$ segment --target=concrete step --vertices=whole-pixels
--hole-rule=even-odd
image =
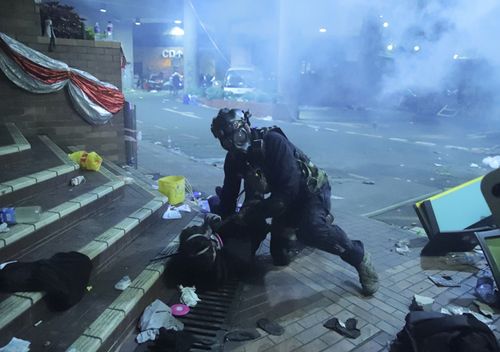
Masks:
[[[157,298],[163,299],[168,304],[168,298],[174,296],[176,292],[165,287],[163,275],[167,259],[154,262],[145,265],[144,269],[132,278],[132,284],[104,308],[98,316],[81,329],[81,335],[77,338],[67,347],[66,352],[89,352],[117,350],[126,336],[135,331],[136,324],[144,309]],[[183,227],[199,224],[203,221],[200,216],[191,216],[189,223],[184,220],[178,223],[176,233],[173,238],[168,240],[168,244],[162,252],[164,254],[170,254],[176,252],[178,245],[178,235]],[[148,258],[153,258],[157,252],[158,245],[155,250],[150,248],[145,251],[149,254]]]
[[[38,222],[29,224],[18,224],[11,226],[8,232],[0,234],[0,257],[5,260],[17,257],[31,248],[48,239],[58,232],[71,225],[80,219],[104,206],[114,199],[120,197],[121,193],[115,193],[124,186],[124,182],[103,167],[99,172],[85,172],[88,181],[76,187],[70,187],[67,183],[51,189],[45,189],[29,198],[16,202],[11,206],[41,205],[43,212]]]
[[[0,156],[18,153],[27,150],[31,148],[30,144],[21,132],[14,123],[7,123],[2,126],[0,124]]]
[[[24,314],[23,324],[10,324],[8,331],[2,329],[2,335],[7,332],[7,337],[14,336],[30,341],[33,350],[54,351],[64,351],[73,348],[77,351],[92,351],[104,348],[108,349],[111,345],[120,344],[121,336],[131,325],[135,326],[137,319],[148,304],[157,297],[157,292],[165,290],[165,286],[161,278],[164,268],[164,263],[159,261],[150,263],[150,259],[154,258],[163,248],[168,247],[168,251],[176,251],[177,245],[175,239],[182,228],[188,225],[194,215],[190,215],[175,222],[160,222],[152,225],[146,229],[129,245],[121,249],[103,269],[96,269],[97,274],[89,281],[92,288],[77,305],[64,312],[58,313],[53,313],[43,310],[45,304],[39,301],[38,307],[33,307]],[[128,275],[133,283],[123,292],[114,289],[114,284],[120,280],[124,275]],[[46,341],[50,341],[50,346],[44,347]],[[36,322],[41,320],[41,324],[34,326]],[[165,232],[166,226],[170,230]]]
[[[75,246],[75,241],[71,241],[71,235],[82,231],[84,229],[70,228],[64,233],[38,249],[19,258],[26,261],[46,258],[57,252],[75,250],[88,256],[93,261],[93,281],[112,259],[114,254],[121,254],[124,248],[160,217],[167,203],[164,197],[155,197],[144,203],[105,230],[89,240],[86,244],[80,247]],[[65,313],[51,313],[47,311],[42,301],[44,294],[39,292],[19,292],[6,297],[0,304],[0,345],[8,340],[13,336],[19,337],[18,332],[37,322],[45,316],[58,316]],[[113,212],[102,213],[101,220],[117,218]],[[128,198],[136,196],[133,192]],[[67,312],[72,311],[78,304]],[[131,267],[136,263],[130,263]]]
[[[167,198],[152,188],[150,181],[132,171],[127,170],[105,161],[99,172],[83,171],[69,159],[66,153],[44,136],[29,138],[32,149],[19,153],[18,159],[8,155],[0,156],[0,206],[18,206],[40,205],[44,211],[40,221],[32,224],[18,224],[11,226],[9,232],[0,234],[0,262],[14,259],[27,262],[48,258],[59,252],[77,251],[86,255],[92,260],[93,270],[89,284],[91,288],[79,303],[64,312],[50,312],[44,300],[45,292],[18,292],[11,294],[0,294],[0,346],[5,345],[14,336],[31,342],[31,349],[47,351],[79,350],[83,351],[108,350],[121,344],[125,333],[129,334],[145,307],[157,297],[157,293],[168,291],[162,281],[164,262],[150,262],[162,249],[175,250],[178,244],[174,239],[180,232],[196,216],[196,224],[201,222],[197,212],[187,213],[179,220],[160,221],[161,216],[168,206]],[[125,275],[129,275],[133,282],[131,286],[122,292],[115,290],[113,285]],[[87,181],[77,187],[69,187],[68,180],[77,175],[84,175]],[[132,183],[128,182],[124,177],[132,177]]]
[[[32,139],[34,148],[23,154],[18,156],[15,160],[5,160],[6,157],[0,157],[0,206],[5,206],[15,200],[19,200],[44,188],[51,187],[60,182],[69,182],[69,179],[74,176],[74,172],[79,170],[79,165],[70,160],[67,154],[56,145],[46,136],[39,136]]]

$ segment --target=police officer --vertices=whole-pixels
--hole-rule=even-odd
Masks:
[[[349,239],[345,232],[333,222],[333,217],[330,211],[330,187],[326,173],[315,166],[305,154],[290,142],[279,127],[257,129],[250,127],[250,113],[235,109],[223,108],[212,121],[211,131],[227,152],[224,165],[224,182],[220,195],[220,212],[223,218],[234,214],[242,180],[249,170],[256,169],[260,171],[265,179],[270,196],[253,201],[241,209],[236,219],[240,219],[240,223],[249,225],[266,218],[272,218],[271,233],[271,254],[275,263],[287,264],[289,261],[287,244],[290,240],[291,229],[297,229],[297,239],[307,245],[338,255],[357,270],[364,295],[372,295],[378,290],[378,276],[372,264],[370,255],[365,250],[362,241]]]

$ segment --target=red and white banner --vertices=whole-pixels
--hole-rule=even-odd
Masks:
[[[0,68],[7,77],[18,86],[33,93],[51,93],[62,89],[67,85],[70,96],[76,109],[87,122],[95,125],[107,123],[113,115],[121,110],[124,104],[124,97],[121,91],[113,85],[99,80],[88,73],[71,67],[64,63],[53,59],[39,52],[32,49],[0,32]]]

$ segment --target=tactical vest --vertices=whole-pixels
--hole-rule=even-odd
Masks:
[[[327,182],[328,178],[326,172],[315,165],[305,153],[301,151],[298,147],[294,146],[294,156],[305,181],[308,190],[312,193],[316,192]],[[253,158],[259,160],[265,156],[265,146],[263,142],[264,136],[271,131],[279,133],[288,140],[288,138],[280,128],[276,126],[266,127],[258,129],[252,129],[252,137],[251,154],[253,154]]]

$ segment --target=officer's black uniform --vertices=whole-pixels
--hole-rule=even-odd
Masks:
[[[224,217],[234,213],[241,183],[246,171],[249,166],[261,168],[268,184],[271,196],[261,202],[260,215],[272,218],[271,243],[271,254],[278,257],[281,246],[281,233],[288,228],[298,228],[297,237],[303,243],[340,256],[346,262],[356,267],[363,261],[364,251],[362,242],[350,240],[340,227],[332,223],[333,219],[330,213],[330,187],[326,174],[320,184],[311,186],[298,160],[299,155],[306,156],[288,140],[279,129],[271,130],[263,132],[252,128],[252,141],[256,138],[262,138],[263,149],[258,150],[252,145],[247,153],[228,152],[224,165],[225,177],[221,195],[221,212]]]

